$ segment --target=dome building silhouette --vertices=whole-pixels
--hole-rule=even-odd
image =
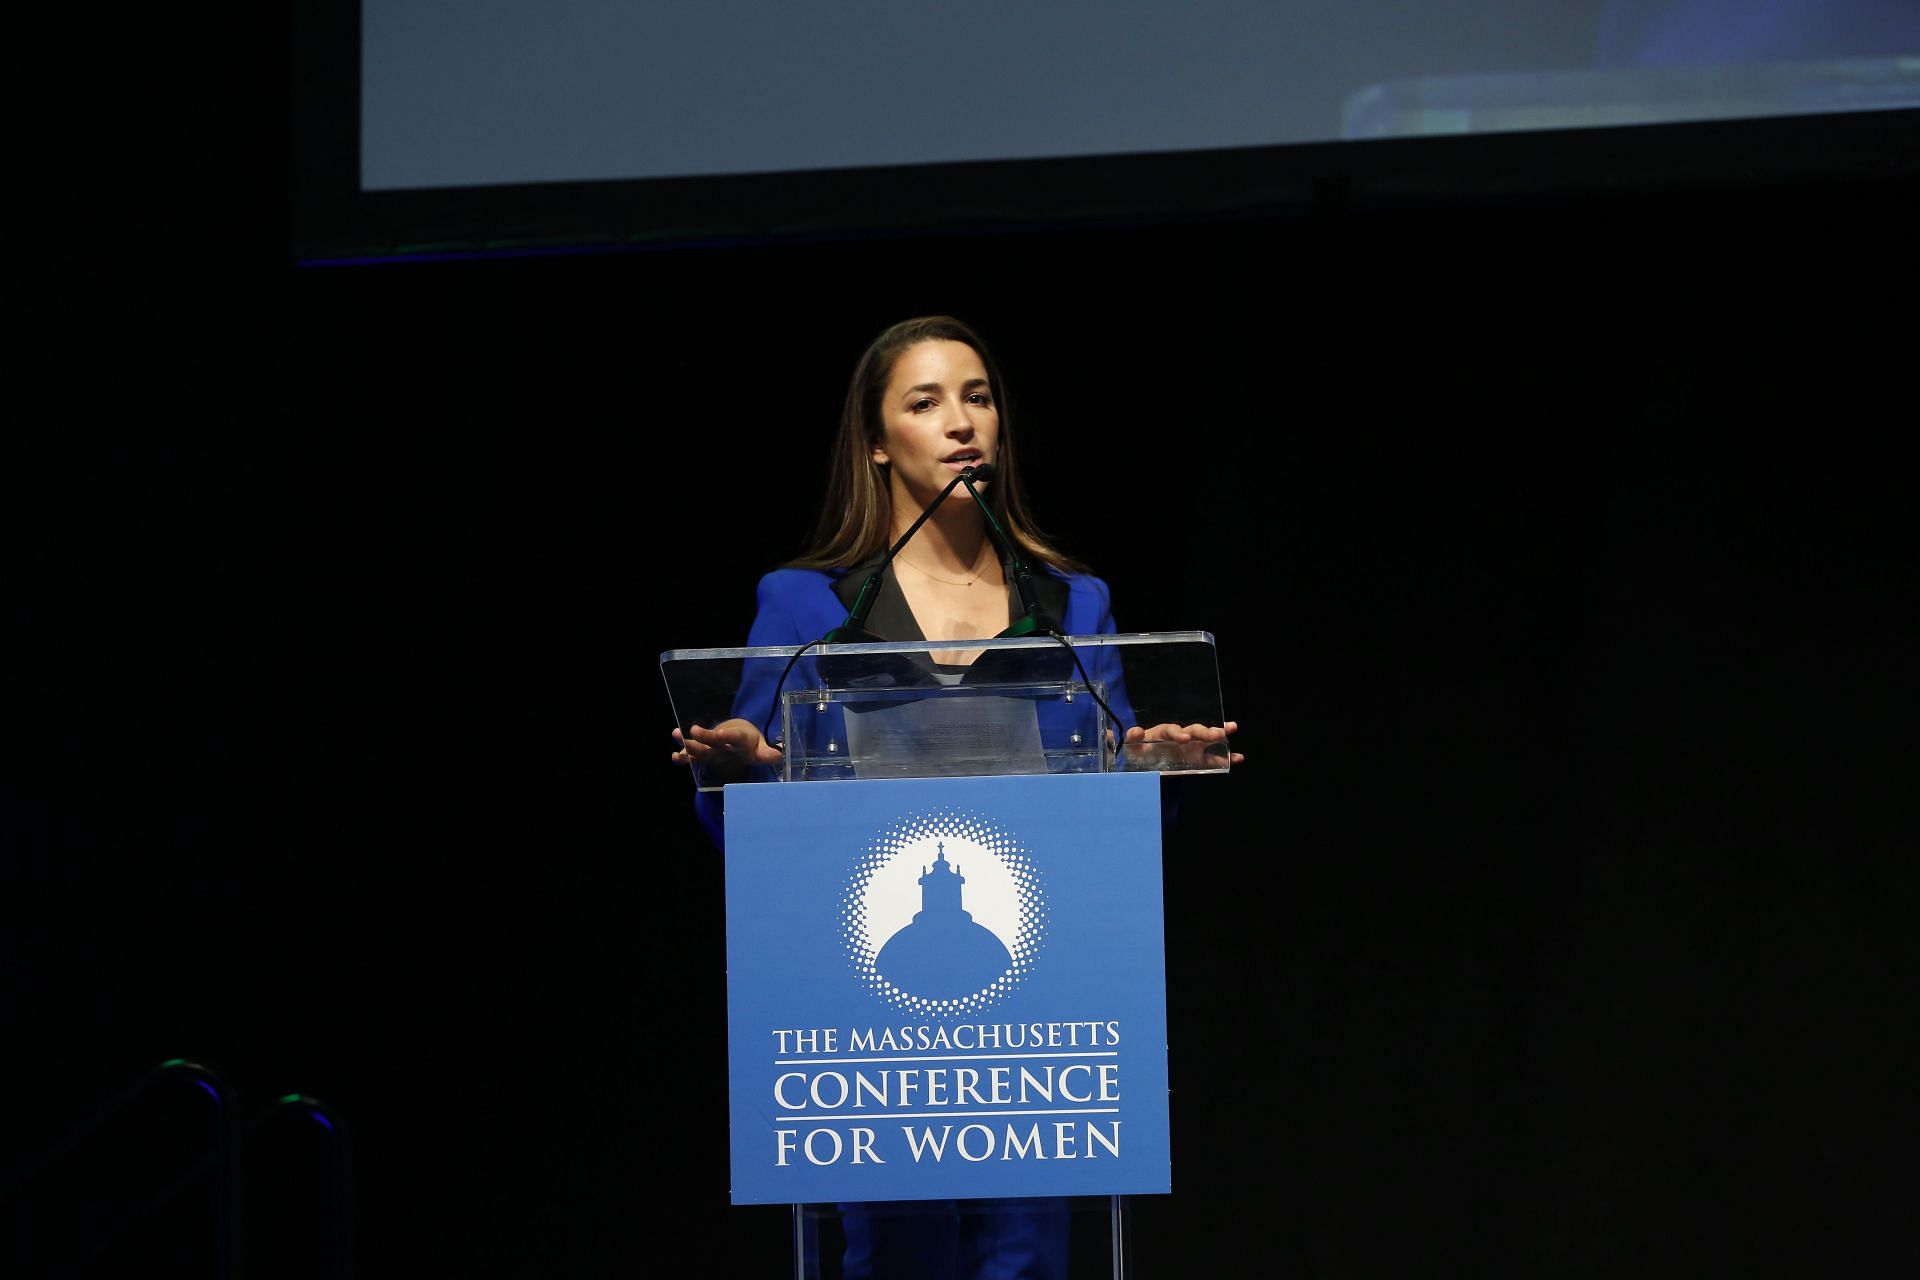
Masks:
[[[874,962],[879,974],[897,987],[926,999],[953,999],[979,992],[1005,973],[1012,965],[1012,955],[1001,939],[962,908],[962,889],[966,881],[958,866],[945,860],[944,841],[937,843],[935,862],[919,876],[923,903],[910,922],[893,934],[881,948]]]

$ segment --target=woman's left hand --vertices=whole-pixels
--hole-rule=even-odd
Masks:
[[[1198,744],[1196,754],[1203,753],[1208,746],[1227,741],[1230,735],[1238,731],[1237,722],[1229,720],[1219,727],[1199,724],[1182,725],[1165,723],[1146,728],[1135,726],[1127,729],[1124,741],[1128,744],[1145,743]],[[1245,760],[1242,753],[1229,751],[1229,765],[1239,765]]]

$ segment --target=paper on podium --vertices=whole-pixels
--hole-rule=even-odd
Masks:
[[[845,722],[849,755],[856,778],[894,778],[1048,773],[1035,703],[1027,699],[1001,696],[940,697],[935,696],[857,710],[850,708]]]

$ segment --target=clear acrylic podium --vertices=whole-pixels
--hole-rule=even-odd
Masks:
[[[749,719],[784,750],[778,765],[742,768],[694,766],[694,786],[705,793],[740,784],[821,783],[855,779],[1148,772],[1171,776],[1220,775],[1229,771],[1230,744],[1127,743],[1127,729],[1165,724],[1224,724],[1214,638],[1204,631],[1079,636],[670,650],[659,659],[676,722],[683,731],[736,718]],[[1072,1280],[1126,1280],[1130,1213],[1124,1195],[1063,1197],[1071,1221],[1069,1258]],[[840,1280],[844,1238],[836,1205],[794,1205],[792,1271],[795,1280]]]
[[[751,720],[785,750],[780,765],[741,774],[694,767],[695,787],[709,792],[739,782],[811,782],[858,778],[1150,771],[1173,774],[1220,774],[1228,771],[1227,743],[1196,749],[1156,743],[1125,743],[1125,731],[1134,725],[1223,723],[1215,642],[1209,632],[1187,631],[1084,636],[671,650],[659,659],[677,725],[710,727],[733,717]],[[964,666],[946,660],[953,656],[972,658]]]

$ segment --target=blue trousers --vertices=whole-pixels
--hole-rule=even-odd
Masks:
[[[1071,1226],[1070,1200],[1063,1198],[847,1203],[840,1206],[845,1247],[844,1280],[1067,1280],[1068,1248]]]

